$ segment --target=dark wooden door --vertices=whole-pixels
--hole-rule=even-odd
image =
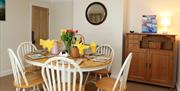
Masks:
[[[49,9],[47,8],[40,7],[36,6],[32,6],[32,41],[36,46],[39,50],[40,49],[43,48],[39,45],[40,43],[40,39],[48,39],[49,37]]]

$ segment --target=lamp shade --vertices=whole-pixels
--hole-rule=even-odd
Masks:
[[[161,20],[161,25],[166,27],[170,25],[171,21],[170,23],[170,18],[166,17],[163,17]]]

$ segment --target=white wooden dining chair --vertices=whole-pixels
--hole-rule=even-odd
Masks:
[[[107,67],[107,68],[99,70],[98,70],[92,73],[95,73],[95,78],[97,78],[97,75],[101,80],[102,76],[107,75],[105,76],[110,77],[110,75],[109,75],[111,72],[111,68],[114,58],[114,51],[112,47],[110,45],[106,44],[102,44],[96,49],[96,53],[99,55],[102,55],[108,57],[112,58],[111,59],[110,58],[111,62]],[[84,83],[85,85],[88,81],[88,77],[89,79],[90,72],[88,72]],[[95,82],[93,81],[92,81],[93,83]]]
[[[111,58],[111,62],[106,69],[99,70],[95,72],[95,76],[96,75],[100,77],[101,80],[102,76],[103,75],[107,75],[107,77],[110,77],[109,73],[110,75],[111,72],[111,68],[114,58],[114,51],[112,47],[110,45],[106,44],[102,44],[97,48],[96,53],[98,54],[106,56]]]
[[[36,68],[38,67],[30,66],[26,66],[29,65],[25,62],[24,55],[28,53],[33,52],[37,50],[36,46],[33,44],[31,43],[33,42],[22,42],[22,43],[18,45],[17,52],[18,59],[20,60],[20,64],[21,64],[24,71],[28,72],[32,72],[39,69]]]
[[[69,59],[64,57],[55,57],[48,59],[43,66],[41,71],[43,79],[45,83],[46,89],[43,90],[48,91],[85,91],[85,87],[82,84],[83,79],[83,75],[81,70],[78,64],[75,63],[74,60]],[[76,76],[79,75],[78,77]],[[76,82],[78,81],[79,83]]]
[[[38,85],[42,84],[43,82],[42,76],[41,76],[40,72],[34,72],[29,74],[23,71],[23,68],[20,62],[15,54],[12,49],[8,48],[8,52],[11,63],[13,73],[14,81],[14,86],[16,87],[16,91],[21,91],[21,89],[24,91],[25,91],[26,88],[33,88],[33,90],[37,90],[39,91],[39,89]]]
[[[129,53],[126,59],[121,68],[117,78],[115,79],[117,80],[107,77],[101,79],[96,82],[96,86],[98,89],[98,90],[113,91],[124,91],[126,90],[126,86],[128,74],[131,61],[132,57],[132,53]]]

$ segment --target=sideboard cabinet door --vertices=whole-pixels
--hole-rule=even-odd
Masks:
[[[173,53],[169,51],[161,51],[151,50],[149,53],[149,64],[150,62],[149,67],[149,75],[148,75],[150,79],[148,80],[151,82],[159,83],[162,84],[166,85],[167,84],[172,84],[173,80],[173,59],[171,54]]]
[[[132,52],[133,54],[128,77],[128,80],[133,81],[146,83],[151,84],[164,86],[169,87],[175,87],[176,79],[176,64],[177,66],[176,52],[177,48],[176,47],[175,35],[154,34],[153,34],[135,33],[127,33],[125,37],[125,59],[129,52]]]
[[[129,75],[129,79],[134,80],[144,81],[146,78],[146,74],[147,70],[146,72],[147,65],[146,62],[147,54],[143,52],[133,52],[133,55],[130,68]]]

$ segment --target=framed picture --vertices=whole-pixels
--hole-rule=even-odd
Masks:
[[[5,0],[0,0],[0,20],[5,20]]]
[[[157,33],[157,24],[156,15],[143,15],[142,18],[142,32],[145,33]]]

